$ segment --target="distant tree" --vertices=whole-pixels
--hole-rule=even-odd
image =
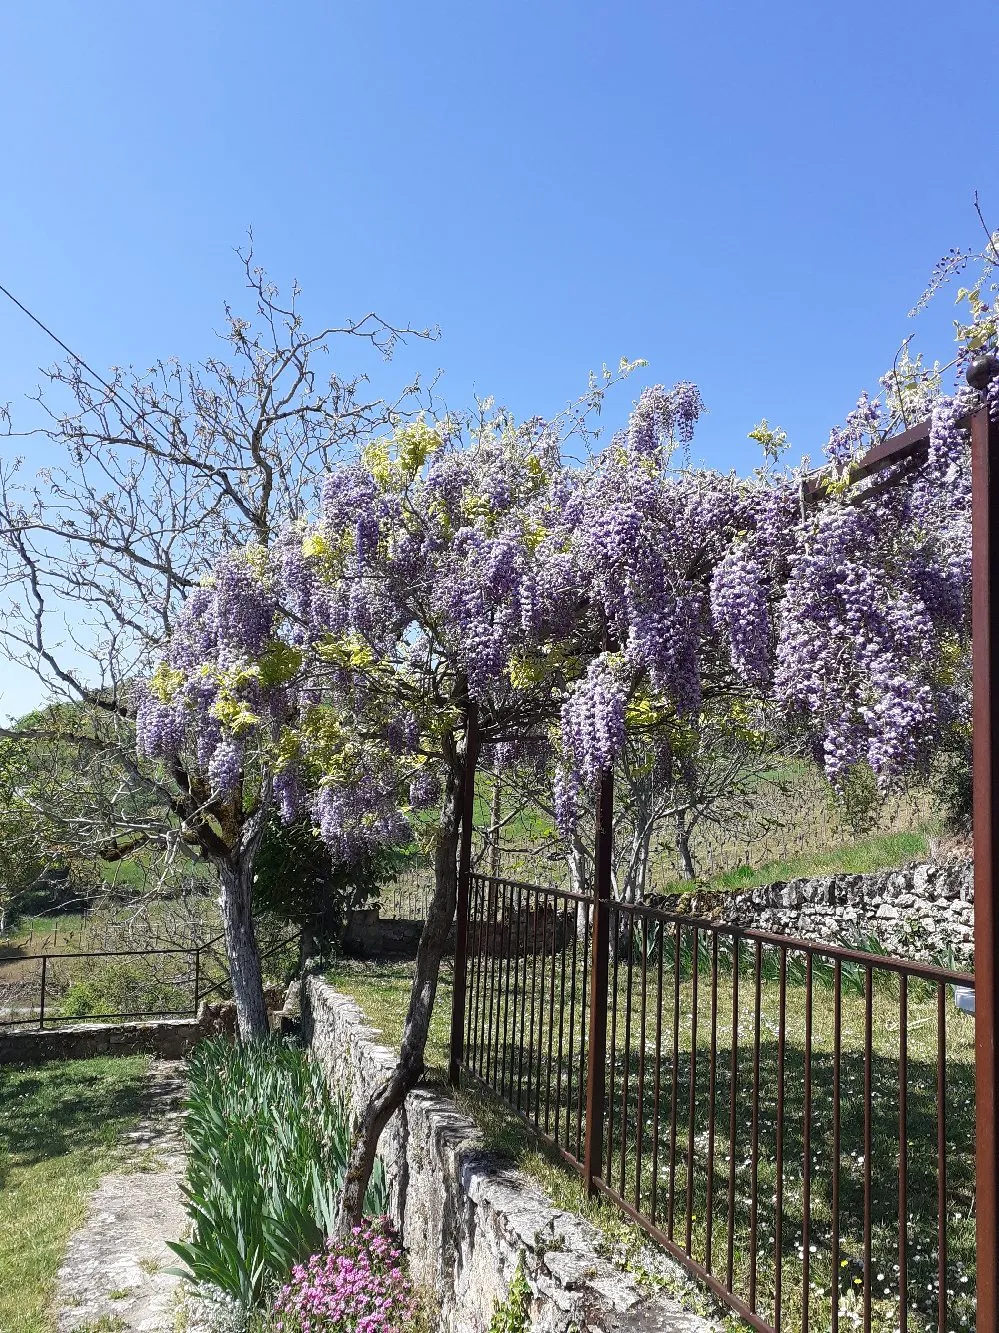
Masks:
[[[403,858],[395,849],[375,845],[348,862],[335,862],[332,854],[308,818],[298,818],[284,825],[273,811],[266,823],[254,870],[253,909],[268,912],[301,928],[301,961],[340,945],[350,911],[375,899],[381,886],[396,876]]]

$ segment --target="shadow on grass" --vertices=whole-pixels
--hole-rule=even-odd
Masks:
[[[10,1165],[26,1166],[81,1149],[106,1149],[114,1143],[124,1125],[133,1123],[146,1107],[148,1057],[140,1056],[67,1061],[32,1067],[0,1066],[0,1178]]]

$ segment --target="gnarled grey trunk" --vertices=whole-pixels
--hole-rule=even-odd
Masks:
[[[455,913],[457,894],[457,857],[464,790],[465,773],[474,774],[475,754],[466,766],[465,755],[454,748],[448,757],[447,774],[435,850],[435,888],[418,948],[414,977],[399,1058],[394,1071],[373,1094],[357,1125],[344,1182],[338,1228],[342,1236],[361,1221],[365,1194],[380,1136],[388,1121],[423,1074],[425,1048],[437,989],[440,966]]]
[[[221,881],[220,905],[224,935],[240,1037],[245,1041],[262,1038],[269,1033],[269,1025],[263,991],[261,963],[252,917],[252,878],[256,846],[255,842],[232,859],[221,862],[218,867]]]

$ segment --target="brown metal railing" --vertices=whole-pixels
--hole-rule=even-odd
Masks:
[[[957,1011],[950,990],[975,985],[971,976],[905,960],[735,928],[635,905],[608,903],[607,986],[595,990],[594,900],[571,892],[470,874],[462,1069],[498,1095],[585,1176],[590,1144],[593,1189],[617,1205],[756,1329],[974,1329],[974,1019]]]

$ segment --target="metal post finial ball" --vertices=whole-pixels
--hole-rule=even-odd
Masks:
[[[999,357],[990,353],[978,358],[970,364],[966,373],[967,382],[971,387],[984,392],[992,380],[999,376]]]

